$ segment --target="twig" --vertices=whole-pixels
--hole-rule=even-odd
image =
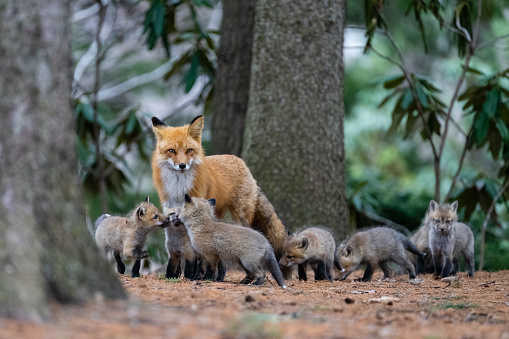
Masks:
[[[501,40],[509,38],[509,34],[505,34],[500,36],[499,36],[487,41],[483,42],[478,45],[477,49],[482,49],[492,45],[496,45],[497,42]]]
[[[468,147],[468,135],[467,137],[467,141],[466,139],[465,144],[462,152],[458,166],[458,168],[451,182],[451,185],[449,190],[445,196],[444,199],[445,203],[448,200],[454,189],[457,180],[461,171]]]
[[[492,213],[498,200],[507,189],[509,186],[509,181],[508,179],[493,199],[491,204],[487,212],[486,217],[483,223],[481,233],[480,255],[479,270],[480,271],[484,270],[483,269],[484,264],[485,244],[485,238],[486,234],[487,224],[490,219]]]
[[[482,287],[489,287],[490,284],[495,284],[496,281],[492,281],[492,282],[485,283],[480,285]]]
[[[375,214],[367,211],[363,211],[362,213],[367,217],[375,221],[379,222],[396,229],[400,230],[408,236],[412,234],[411,233],[406,227],[395,222],[391,220]]]
[[[134,77],[114,86],[105,89],[101,89],[98,93],[98,100],[101,101],[107,100],[113,98],[131,90],[142,85],[152,82],[159,79],[165,75],[169,71],[170,71],[178,57],[173,58],[162,65],[150,72],[140,75]]]

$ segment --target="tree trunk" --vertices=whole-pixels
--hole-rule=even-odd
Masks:
[[[244,130],[249,94],[249,81],[251,65],[251,56],[255,10],[255,0],[240,1],[236,0],[223,0],[223,18],[221,28],[221,36],[218,54],[218,69],[215,84],[215,93],[212,123],[212,133],[211,138],[212,150],[214,154],[231,154],[240,156],[243,142]]]
[[[243,156],[262,189],[273,204],[278,215],[289,229],[293,230],[303,225],[322,225],[334,229],[339,236],[348,233],[345,181],[343,130],[344,109],[343,102],[343,34],[345,18],[345,0],[316,1],[312,0],[289,1],[257,0],[249,99],[244,142]]]
[[[73,116],[70,103],[71,78],[70,25],[70,1],[49,0],[45,1],[7,0],[0,5],[0,59],[0,111],[3,117],[0,129],[0,261],[2,268],[0,279],[0,315],[32,319],[49,317],[51,302],[69,303],[82,302],[97,294],[101,294],[108,298],[124,298],[125,294],[118,280],[106,261],[99,256],[98,250],[86,226],[81,190],[79,185]]]

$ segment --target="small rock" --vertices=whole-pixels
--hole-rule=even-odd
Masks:
[[[245,302],[254,302],[255,300],[255,298],[253,296],[249,295],[248,294],[245,298]]]
[[[355,300],[350,298],[345,298],[344,300],[346,304],[351,304],[355,303]]]
[[[395,302],[399,301],[400,299],[395,297],[391,297],[383,296],[384,297],[370,299],[369,298],[368,303],[384,303],[388,305],[392,305],[394,301]]]

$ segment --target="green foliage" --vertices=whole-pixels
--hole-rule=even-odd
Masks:
[[[204,29],[198,17],[197,10],[202,7],[213,8],[217,1],[205,0],[185,0],[173,1],[151,0],[151,8],[146,12],[143,33],[147,35],[146,46],[152,50],[160,38],[169,58],[171,54],[171,45],[178,45],[186,46],[186,50],[182,52],[178,59],[164,77],[166,81],[176,75],[183,75],[182,83],[186,94],[194,87],[199,77],[204,76],[207,80],[196,103],[204,103],[204,113],[208,113],[213,96],[213,87],[217,65],[217,47],[213,35],[219,35],[217,31]],[[183,10],[187,10],[192,23],[191,27],[178,28],[176,15]]]

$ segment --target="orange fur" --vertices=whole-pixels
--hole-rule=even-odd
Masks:
[[[227,209],[236,223],[257,229],[263,232],[275,250],[276,255],[279,259],[286,236],[285,228],[274,212],[273,208],[261,191],[243,160],[233,155],[223,155],[205,156],[201,143],[201,138],[203,126],[203,117],[199,116],[190,124],[178,127],[167,126],[157,119],[153,117],[153,128],[157,141],[152,160],[153,182],[162,203],[164,210],[177,206],[184,206],[184,194],[196,197],[208,199],[212,198],[216,199],[215,213],[218,218],[222,218]]]

